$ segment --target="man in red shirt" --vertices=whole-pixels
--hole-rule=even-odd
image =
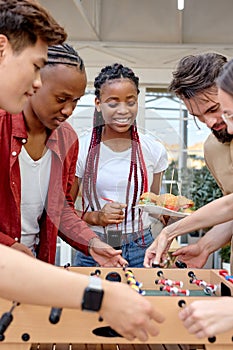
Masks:
[[[22,113],[15,115],[0,110],[0,134],[2,134],[0,168],[0,190],[4,198],[0,205],[0,242],[13,248],[35,256],[44,261],[54,264],[56,251],[56,243],[58,235],[76,249],[80,250],[88,256],[89,252],[100,265],[109,266],[122,266],[128,262],[121,257],[121,250],[117,251],[108,245],[100,241],[98,237],[79,217],[75,211],[70,191],[74,178],[78,152],[78,141],[76,133],[66,120],[72,113],[77,103],[86,90],[86,75],[83,61],[71,46],[65,44],[50,47],[49,46],[47,63],[41,71],[42,87],[29,98]]]

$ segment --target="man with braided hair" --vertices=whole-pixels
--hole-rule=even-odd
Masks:
[[[150,227],[151,222],[147,213],[142,214],[136,206],[142,193],[149,191],[159,194],[162,175],[167,166],[167,154],[162,144],[150,136],[137,132],[136,118],[138,110],[139,79],[131,69],[120,64],[115,63],[102,69],[100,73],[95,80],[95,109],[92,133],[80,138],[80,148],[76,173],[76,179],[72,192],[75,200],[82,182],[83,210],[81,214],[83,218],[98,235],[101,240],[122,248],[122,255],[128,262],[130,266],[142,268],[145,250],[153,240]],[[77,251],[74,264],[80,266],[93,266],[97,263],[90,257],[85,256]]]
[[[75,50],[67,44],[48,47],[48,60],[45,66],[41,71],[42,87],[28,99],[22,113],[15,115],[0,110],[0,129],[4,134],[4,141],[1,145],[2,156],[0,162],[2,170],[0,175],[1,191],[4,198],[0,206],[0,243],[4,244],[45,261],[53,264],[55,259],[57,235],[71,244],[74,248],[82,250],[87,256],[90,252],[100,265],[122,265],[127,262],[120,256],[121,251],[116,251],[111,247],[103,243],[99,239],[78,216],[73,206],[73,202],[69,192],[74,179],[78,150],[78,142],[76,133],[66,120],[72,113],[77,103],[86,90],[86,75],[83,62]]]

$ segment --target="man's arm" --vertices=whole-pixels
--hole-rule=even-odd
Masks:
[[[59,307],[74,308],[81,309],[81,306],[84,290],[88,285],[88,276],[68,271],[29,257],[6,246],[0,245],[0,273],[1,277],[0,290],[0,296],[9,300],[14,300],[23,303]],[[156,336],[159,332],[156,322],[161,323],[165,318],[153,308],[150,302],[132,289],[127,284],[119,283],[112,283],[102,279],[102,285],[104,293],[102,304],[99,313],[112,328],[127,339],[132,341],[135,337],[142,341],[147,341],[149,334]]]
[[[166,254],[173,239],[178,236],[191,232],[195,231],[201,228],[215,226],[215,225],[229,221],[231,221],[233,216],[233,193],[223,197],[215,200],[200,208],[194,212],[190,215],[177,222],[165,227],[156,238],[152,244],[147,249],[145,254],[144,265],[146,267],[150,267],[152,263],[159,264],[163,256]]]
[[[177,259],[182,261],[186,263],[188,267],[202,268],[205,264],[210,254],[217,250],[230,241],[233,233],[233,220],[225,223],[221,224],[215,226],[211,229],[200,239],[196,243],[180,248],[173,253],[173,256],[177,256]]]

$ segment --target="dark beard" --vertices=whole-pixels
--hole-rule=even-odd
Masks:
[[[232,138],[233,140],[233,135],[229,134],[227,131],[227,129],[223,129],[219,131],[218,131],[211,129],[212,132],[216,138],[217,138],[219,142],[223,143],[227,143],[231,142]]]

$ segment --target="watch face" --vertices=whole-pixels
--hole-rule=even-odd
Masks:
[[[92,288],[87,287],[85,290],[82,303],[82,310],[97,311],[99,311],[102,303],[102,300],[104,292],[103,290],[99,290]]]

